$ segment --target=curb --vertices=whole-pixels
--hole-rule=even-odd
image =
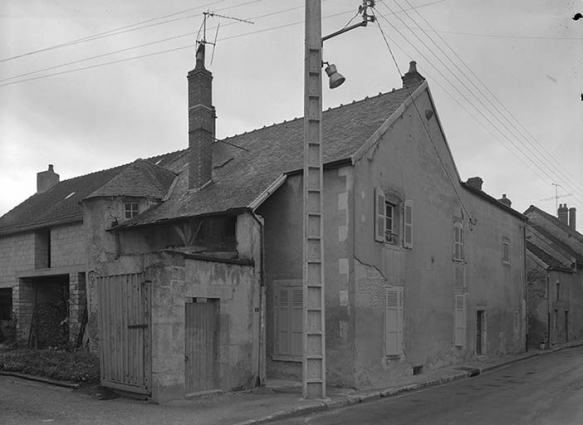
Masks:
[[[526,354],[521,357],[505,361],[480,368],[475,369],[480,372],[476,375],[471,371],[466,371],[447,376],[398,387],[359,394],[344,396],[338,399],[316,402],[320,404],[296,407],[278,412],[272,414],[261,418],[250,419],[236,424],[237,425],[250,425],[259,424],[305,415],[322,411],[335,409],[361,403],[372,401],[378,399],[396,396],[408,392],[416,391],[425,388],[444,384],[478,375],[515,363],[556,352],[565,349],[583,346],[583,342],[576,344],[558,347],[541,352]]]
[[[16,372],[0,371],[0,375],[7,376],[15,377],[27,380],[44,383],[52,385],[57,386],[73,389],[79,389],[81,385],[80,384],[68,381],[60,381],[38,376],[29,375]]]

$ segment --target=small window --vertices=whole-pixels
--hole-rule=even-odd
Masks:
[[[138,215],[139,212],[138,203],[134,202],[127,202],[125,203],[124,204],[124,215],[125,219],[130,219]]]
[[[457,261],[464,261],[463,242],[463,228],[461,223],[455,223],[454,228],[454,246],[453,259]]]
[[[510,241],[506,240],[503,240],[502,249],[502,262],[506,264],[510,264]]]
[[[560,301],[560,286],[561,288],[560,282],[557,282],[556,285],[556,301]]]

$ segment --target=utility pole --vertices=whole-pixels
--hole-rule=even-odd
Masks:
[[[305,52],[304,107],[304,157],[303,180],[303,330],[303,397],[325,399],[326,395],[325,317],[324,263],[323,180],[322,148],[322,60],[321,9],[321,0],[305,0]]]

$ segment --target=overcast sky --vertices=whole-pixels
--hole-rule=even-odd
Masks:
[[[194,65],[194,45],[203,21],[202,11],[248,20],[254,24],[216,16],[207,19],[207,40],[217,39],[216,50],[208,49],[207,66],[214,74],[213,101],[217,111],[217,138],[223,138],[303,115],[304,0],[98,0],[1,0],[0,9],[0,216],[36,192],[36,174],[52,164],[62,180],[144,158],[188,147],[186,74]],[[416,60],[419,72],[426,77],[462,180],[478,175],[484,179],[484,191],[499,199],[504,192],[521,213],[532,204],[554,214],[556,189],[560,202],[576,207],[583,222],[583,76],[583,20],[571,20],[575,12],[583,12],[582,0],[387,0],[375,2],[378,22],[326,41],[323,59],[335,64],[348,81],[338,89],[324,91],[325,109],[401,87],[400,74],[406,72],[410,60]],[[324,36],[346,26],[355,15],[362,0],[323,0],[322,5]],[[400,73],[384,40],[383,32],[396,60]]]

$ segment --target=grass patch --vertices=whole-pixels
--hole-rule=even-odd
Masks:
[[[87,351],[69,351],[61,350],[47,349],[45,350],[17,350],[0,354],[0,371],[16,372],[59,380],[89,383],[99,383],[100,379],[99,357]]]

